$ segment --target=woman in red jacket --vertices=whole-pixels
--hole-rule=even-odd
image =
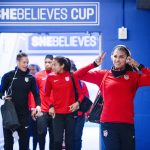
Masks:
[[[61,150],[62,148],[63,134],[65,130],[65,142],[66,150],[73,150],[73,139],[74,135],[75,117],[75,113],[78,108],[79,108],[79,104],[82,100],[83,99],[83,95],[81,91],[80,86],[77,79],[75,78],[76,87],[77,87],[79,95],[78,101],[75,100],[75,94],[73,85],[70,73],[71,64],[69,59],[64,57],[59,56],[54,58],[53,63],[53,68],[52,68],[54,72],[49,74],[46,81],[45,92],[45,97],[47,101],[50,101],[50,105],[49,114],[52,115],[53,119],[53,123],[54,143],[54,150]],[[53,92],[53,100],[48,99],[51,93],[52,90]]]
[[[100,120],[101,124],[101,131],[105,146],[107,150],[135,150],[135,142],[134,119],[134,99],[137,89],[142,86],[150,86],[150,69],[149,69],[138,63],[132,58],[129,50],[126,46],[122,45],[118,45],[113,49],[111,57],[113,64],[112,70],[108,70],[88,71],[102,64],[103,60],[105,56],[105,52],[99,57],[91,64],[76,71],[74,75],[81,79],[98,85],[101,91],[104,102],[103,110],[101,116]],[[108,73],[102,85],[101,84],[103,78],[106,73]]]

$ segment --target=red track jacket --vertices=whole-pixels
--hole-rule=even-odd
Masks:
[[[49,74],[47,78],[45,92],[46,95],[45,96],[46,101],[48,100],[51,93],[53,90],[53,99],[50,100],[50,102],[54,107],[56,113],[61,114],[67,114],[71,113],[69,109],[70,109],[69,106],[77,101],[75,99],[75,94],[72,81],[70,74],[71,73],[66,71],[60,74],[56,74],[54,73]],[[81,102],[84,96],[83,95],[79,84],[77,79],[75,78],[74,78],[77,90],[78,90],[79,98],[77,99]]]
[[[51,95],[48,99],[49,100],[45,101],[45,87],[46,79],[48,74],[52,72],[49,70],[44,70],[39,72],[38,72],[35,77],[36,79],[39,90],[41,101],[41,108],[43,112],[48,112],[50,104],[50,99],[53,99],[52,92]],[[31,108],[35,108],[35,104],[32,93],[30,91],[29,98],[29,106],[30,110]]]
[[[115,78],[110,70],[103,84],[100,89],[104,100],[104,105],[100,121],[103,122],[109,122],[124,123],[128,123],[133,124],[134,122],[134,105],[133,103],[136,92],[138,88],[138,87],[145,86],[149,86],[150,84],[150,69],[146,68],[142,68],[142,73],[135,72],[129,71],[124,75],[119,78]],[[89,65],[84,67],[74,72],[74,76],[75,76],[82,80],[96,84],[100,87],[102,79],[107,71],[107,70],[88,71],[95,67],[93,63]]]

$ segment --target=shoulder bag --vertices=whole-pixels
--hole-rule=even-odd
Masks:
[[[89,121],[93,123],[100,123],[100,118],[102,111],[104,102],[100,91],[98,91],[98,93],[94,102],[89,112],[88,118],[88,122]],[[101,89],[102,84],[103,84],[105,79],[106,79],[108,72],[109,71],[107,71],[104,76],[100,86]]]
[[[87,97],[85,95],[81,103],[80,104],[78,111],[80,111],[84,113],[88,111],[89,111],[89,110],[92,105],[92,101]],[[72,73],[71,76],[72,80],[75,93],[75,98],[77,102],[78,100],[78,92],[76,88],[74,79]]]
[[[4,104],[1,106],[1,111],[2,117],[3,127],[7,129],[9,129],[13,131],[14,131],[20,127],[20,125],[16,111],[15,107],[12,101],[10,100],[5,100]],[[12,86],[14,81],[15,75],[16,77],[17,69],[12,80],[9,88],[8,89],[7,95],[11,96],[12,92]]]

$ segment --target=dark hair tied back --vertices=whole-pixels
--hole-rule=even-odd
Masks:
[[[19,60],[23,57],[27,57],[29,56],[25,53],[21,51],[23,50],[20,50],[16,57],[16,60],[19,61],[21,61]]]
[[[124,51],[126,53],[127,57],[130,56],[131,56],[131,52],[130,52],[129,48],[124,45],[118,45],[114,47],[112,53],[112,55],[115,50],[116,49]]]
[[[64,69],[63,67],[64,71],[69,71],[70,72],[71,67],[71,63],[69,58],[64,57],[60,56],[58,56],[54,58],[60,65],[64,65]]]

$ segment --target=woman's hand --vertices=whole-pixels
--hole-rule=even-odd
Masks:
[[[102,64],[106,55],[106,52],[103,52],[101,55],[96,58],[95,62],[98,66]]]
[[[73,103],[73,104],[68,107],[70,107],[70,111],[73,112],[79,109],[79,102],[77,102]]]
[[[41,116],[41,107],[40,106],[36,106],[35,110],[36,112],[36,116],[38,116],[36,117]]]
[[[12,98],[13,97],[8,96],[4,96],[4,98],[2,99],[10,101]]]
[[[31,114],[32,119],[35,120],[36,120],[37,116],[36,118],[36,109],[32,109]]]
[[[53,116],[51,117],[54,118],[55,118],[55,111],[54,107],[51,107],[49,110],[49,115]]]
[[[126,64],[127,62],[130,66],[138,71],[139,71],[138,66],[141,65],[134,60],[134,59],[129,56],[128,56],[126,60]]]

